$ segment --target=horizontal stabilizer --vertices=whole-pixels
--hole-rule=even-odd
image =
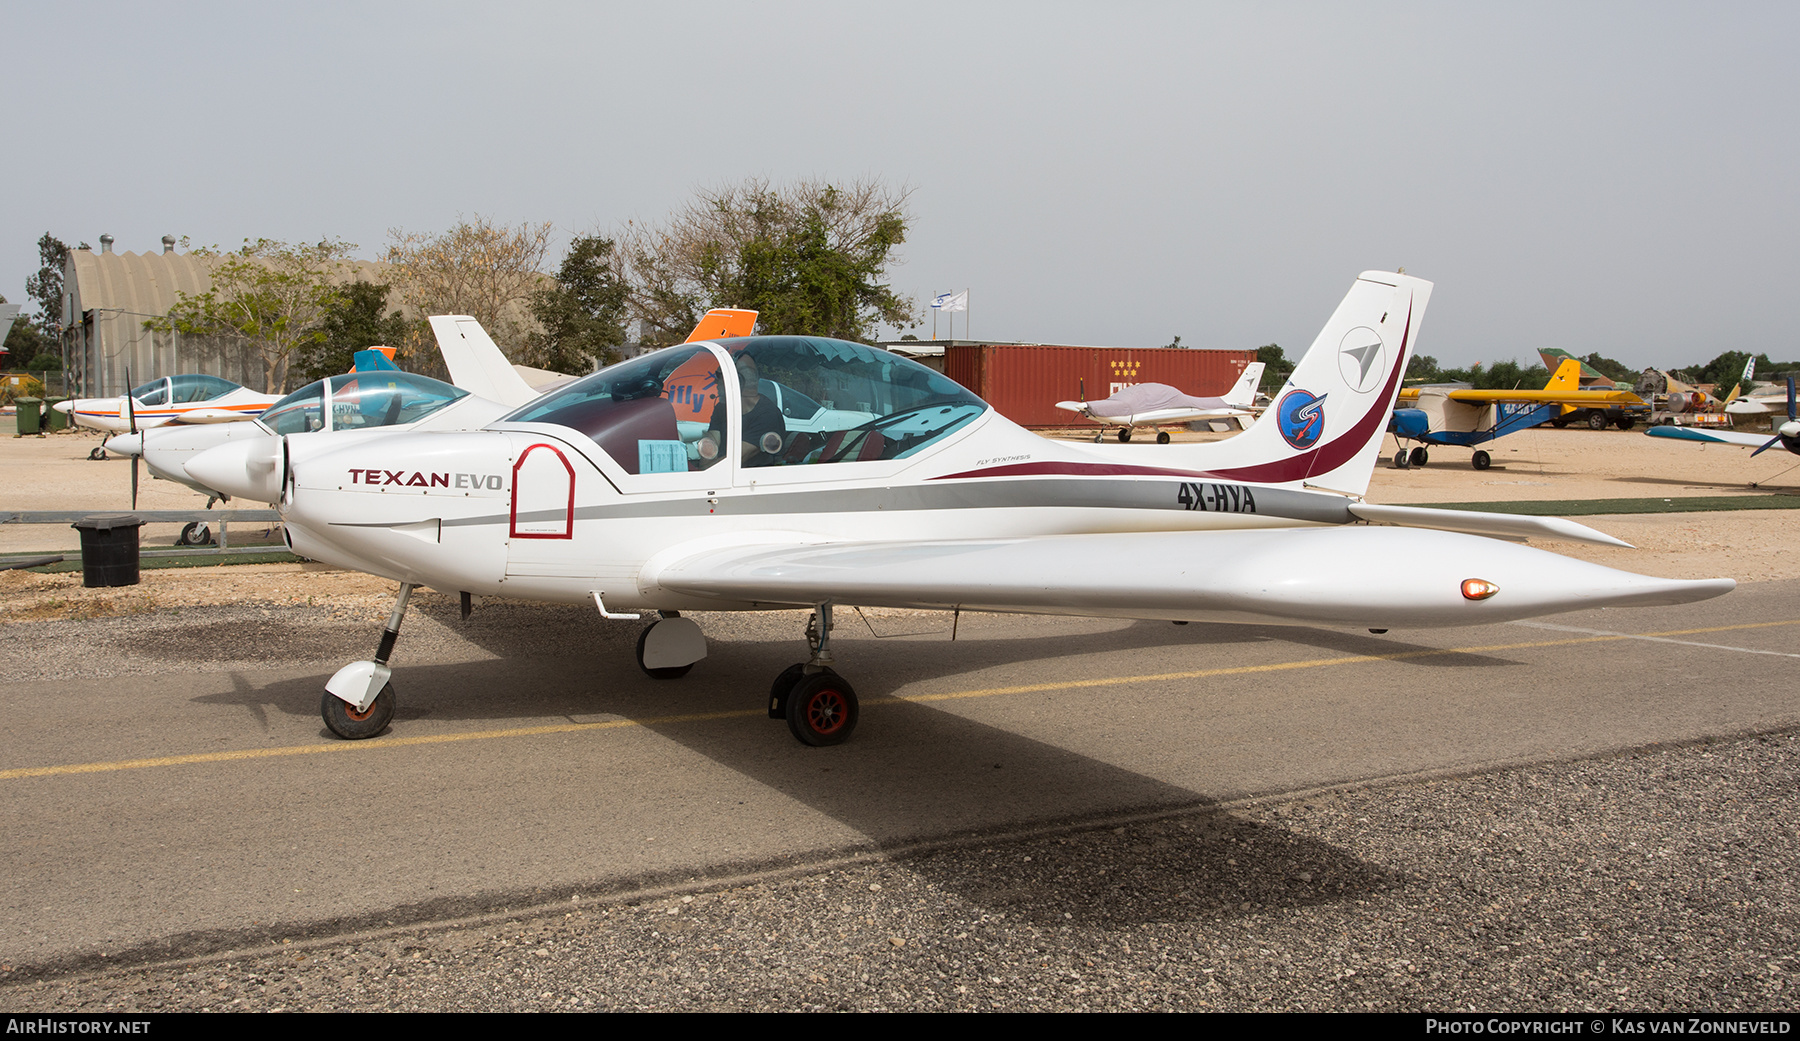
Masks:
[[[1539,538],[1561,539],[1592,544],[1631,548],[1630,544],[1585,525],[1562,518],[1360,503],[1351,503],[1348,508],[1351,514],[1371,523],[1458,532],[1514,539]]]

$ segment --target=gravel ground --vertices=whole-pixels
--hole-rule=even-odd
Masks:
[[[1779,732],[1454,778],[1418,779],[996,838],[632,893],[560,892],[534,908],[333,938],[288,937],[269,947],[155,965],[42,974],[0,965],[0,1007],[10,1011],[367,1010],[1794,1010],[1800,973],[1800,906],[1791,800],[1800,786],[1800,734]]]

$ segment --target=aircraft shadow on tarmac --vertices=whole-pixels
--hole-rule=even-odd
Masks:
[[[1778,487],[1791,487],[1787,485],[1775,485],[1768,483],[1781,475],[1778,471],[1767,480],[1755,482],[1747,482],[1739,480],[1727,481],[1710,481],[1685,478],[1669,478],[1640,475],[1609,477],[1608,481],[1618,483],[1663,486],[1681,488],[1711,488],[1727,493],[1742,493],[1751,488],[1761,490]]]
[[[1107,631],[988,638],[983,618],[964,616],[955,645],[946,633],[878,640],[839,621],[839,666],[859,678],[863,722],[851,743],[814,750],[795,744],[782,722],[762,718],[764,681],[802,655],[800,640],[764,637],[797,629],[801,615],[765,616],[752,626],[769,632],[723,635],[692,674],[679,681],[652,681],[631,664],[637,626],[604,623],[581,609],[496,610],[462,624],[452,603],[427,603],[426,612],[498,657],[452,664],[409,664],[396,656],[400,733],[422,720],[499,721],[524,726],[624,718],[642,720],[643,729],[842,824],[866,840],[865,850],[905,850],[949,840],[958,850],[914,857],[916,866],[971,902],[1056,924],[1067,914],[1114,922],[1233,911],[1244,903],[1269,907],[1335,900],[1394,883],[1385,873],[1334,846],[1224,813],[1205,813],[1216,797],[984,721],[989,704],[965,712],[890,696],[911,684],[943,688],[945,678],[971,677],[956,686],[1000,686],[1070,675],[1083,655],[1123,655],[1096,675],[1170,671],[1166,654],[1154,669],[1132,659],[1132,652],[1193,648],[1200,652],[1172,669],[1208,669],[1208,648],[1286,642],[1346,656],[1422,649],[1380,637],[1309,628],[1124,622]],[[304,718],[316,714],[323,676],[286,680],[197,699]],[[1071,828],[1029,863],[1001,863],[971,873],[953,857],[979,857],[979,837],[1042,828]],[[1477,655],[1431,655],[1414,661],[1434,666],[1512,665],[1508,660]],[[1135,821],[1120,835],[1082,825],[1179,810],[1179,818]],[[1126,712],[1107,723],[1128,747],[1136,728],[1157,722]],[[934,624],[929,617],[875,618],[877,630],[916,631]],[[1073,711],[1088,707],[1073,699],[1114,699],[1115,689],[1055,696]],[[1108,844],[1106,878],[1091,878],[1093,843]],[[721,875],[767,865],[705,865]],[[730,713],[710,721],[667,718],[704,713]]]
[[[1118,924],[1241,915],[1244,903],[1261,910],[1335,902],[1403,884],[1403,880],[1333,844],[1219,810],[1213,797],[1123,766],[928,705],[883,698],[892,680],[869,692],[857,738],[844,746],[815,750],[795,744],[782,722],[742,715],[715,720],[658,722],[655,715],[742,709],[746,700],[737,683],[710,683],[695,670],[688,685],[657,683],[633,672],[606,693],[596,693],[594,676],[559,664],[527,666],[495,661],[408,669],[415,710],[409,721],[502,714],[554,723],[614,714],[650,719],[645,730],[738,775],[748,788],[772,790],[862,836],[849,850],[909,853],[908,867],[981,913],[1001,912],[1043,925]],[[246,699],[300,716],[317,710],[318,681],[306,678],[209,698],[216,702]],[[725,675],[761,675],[782,658],[780,649],[754,644],[718,647],[710,658]],[[731,876],[772,866],[755,858],[696,864],[674,871],[668,880]],[[872,677],[902,672],[901,647],[857,647],[857,659]],[[552,902],[565,894],[539,889],[530,894],[491,892],[475,902],[503,907]],[[591,894],[617,885],[646,885],[644,877],[608,881],[604,865],[594,865],[598,877],[570,881],[570,891]],[[841,846],[784,853],[778,863],[827,859],[846,851]],[[433,920],[436,908],[388,911],[387,919]],[[1052,834],[1029,842],[1032,860],[1022,861],[1016,836],[1048,830]],[[611,754],[598,742],[593,755]]]

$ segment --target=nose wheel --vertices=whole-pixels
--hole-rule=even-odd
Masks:
[[[358,740],[376,736],[389,726],[395,711],[396,697],[392,684],[388,683],[365,709],[359,711],[337,695],[327,692],[322,696],[321,713],[327,728],[338,736],[347,740]]]
[[[326,726],[334,735],[347,740],[361,740],[376,736],[387,728],[395,712],[397,697],[389,679],[391,672],[388,665],[414,585],[402,582],[399,586],[396,599],[373,661],[354,662],[342,668],[327,682],[321,705],[321,715]]]

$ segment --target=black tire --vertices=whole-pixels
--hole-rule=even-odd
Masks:
[[[1605,413],[1601,411],[1589,411],[1587,422],[1591,429],[1596,430],[1604,430],[1609,424]]]
[[[1615,425],[1621,430],[1630,430],[1635,426],[1636,418],[1632,416],[1624,416],[1617,420]]]
[[[1156,438],[1157,444],[1166,444],[1170,443],[1171,437],[1169,433],[1165,431],[1158,431]]]
[[[1104,436],[1103,431],[1095,434],[1092,441],[1097,444],[1103,442]]]
[[[182,528],[177,540],[177,545],[188,546],[202,546],[214,544],[210,529],[200,522],[191,522]]]
[[[393,685],[389,682],[360,716],[342,699],[328,692],[322,696],[321,715],[328,729],[339,737],[348,740],[360,740],[377,736],[389,726],[395,710],[396,700]]]
[[[654,624],[641,631],[636,647],[636,660],[641,670],[651,678],[661,680],[678,679],[688,674],[693,667],[692,663],[683,666],[660,668],[649,668],[644,663],[644,652],[649,632],[654,628]]]
[[[859,711],[857,699],[852,687],[832,670],[825,670],[802,677],[787,697],[786,716],[790,730],[796,739],[809,746],[828,746],[840,744],[848,740],[858,721]]]
[[[794,688],[804,676],[804,664],[795,664],[786,669],[771,684],[768,715],[773,719],[785,719],[787,699]]]
[[[1121,428],[1117,435],[1118,441],[1122,443],[1128,443],[1132,437],[1130,428]]]
[[[1393,464],[1395,469],[1408,469],[1410,465],[1410,454],[1406,448],[1400,448],[1393,457]]]
[[[1559,416],[1549,421],[1550,425],[1557,429],[1563,429],[1567,427],[1569,422],[1567,416]]]
[[[1423,467],[1427,465],[1429,457],[1427,449],[1421,446],[1413,448],[1409,455],[1409,461],[1411,466],[1416,467]]]
[[[96,447],[91,449],[88,458],[91,461],[105,461],[108,457],[104,447]]]
[[[1490,468],[1492,462],[1490,454],[1483,450],[1476,450],[1473,455],[1471,461],[1473,468],[1478,471],[1484,471]]]

